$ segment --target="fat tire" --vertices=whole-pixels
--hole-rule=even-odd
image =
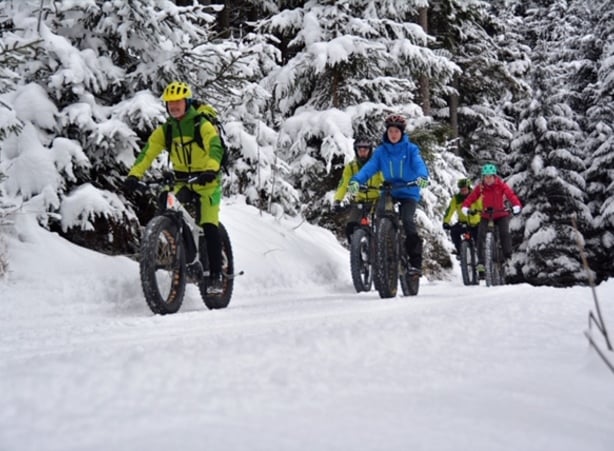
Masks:
[[[375,285],[381,298],[391,298],[396,296],[399,276],[399,244],[397,238],[397,231],[391,220],[387,218],[381,218],[377,229],[377,233],[374,277],[376,281]]]
[[[495,261],[496,277],[497,285],[504,285],[505,283],[504,264],[505,260],[501,243],[499,232],[499,230],[496,230],[496,240],[498,244],[497,247],[497,260]]]
[[[371,241],[369,233],[364,228],[357,228],[353,233],[350,240],[350,263],[352,280],[356,292],[367,292],[371,290],[373,277],[370,252]]]
[[[222,273],[226,276],[223,277],[224,289],[222,293],[214,296],[207,293],[207,285],[208,280],[206,277],[198,284],[201,297],[206,307],[213,310],[226,308],[231,300],[234,284],[234,260],[230,238],[224,225],[220,222],[218,227],[220,238],[222,245]]]
[[[162,315],[176,313],[181,306],[185,292],[186,280],[186,266],[184,244],[177,229],[175,222],[167,216],[156,216],[149,222],[144,231],[140,247],[140,257],[139,262],[141,283],[146,302],[153,313]]]
[[[461,243],[460,254],[460,263],[463,282],[465,286],[479,284],[479,281],[477,271],[477,265],[475,251],[472,241],[463,240]]]
[[[500,264],[498,261],[497,243],[493,232],[487,232],[485,239],[484,249],[485,257],[485,277],[487,287],[500,285]]]

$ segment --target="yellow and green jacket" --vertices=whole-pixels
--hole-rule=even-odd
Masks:
[[[462,196],[459,192],[453,196],[444,215],[443,223],[449,224],[455,212],[457,215],[457,221],[461,223],[465,223],[472,227],[479,225],[481,219],[482,203],[482,198],[480,197],[473,203],[471,205],[470,210],[476,211],[477,213],[467,216],[462,213],[462,206],[463,202],[467,196]]]
[[[179,121],[170,117],[167,122],[157,127],[152,133],[143,149],[138,156],[129,174],[141,179],[154,160],[166,147],[165,133],[167,123],[171,123],[172,135],[171,149],[168,149],[174,171],[191,174],[206,171],[219,171],[223,153],[223,149],[220,138],[216,129],[210,122],[204,119],[196,123],[194,119],[198,114],[195,108],[190,105],[185,116]],[[201,133],[204,148],[200,147],[194,137],[196,133]]]
[[[356,158],[346,165],[343,171],[342,177],[339,182],[337,190],[333,200],[341,202],[345,197],[348,187],[350,179],[360,170],[362,166]],[[379,189],[384,180],[382,172],[377,172],[374,176],[367,181],[367,185],[371,188],[368,192],[359,192],[351,201],[358,202],[362,202],[370,200],[376,200],[380,194]]]

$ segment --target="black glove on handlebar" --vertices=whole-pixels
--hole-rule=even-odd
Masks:
[[[139,180],[136,176],[132,175],[129,175],[125,180],[123,184],[123,189],[128,192],[132,192],[138,189],[139,187]]]
[[[217,177],[218,173],[214,171],[207,171],[200,173],[197,177],[197,183],[200,184],[206,184],[212,182]]]
[[[446,223],[443,223],[443,229],[446,230],[450,230],[451,228],[450,224]]]

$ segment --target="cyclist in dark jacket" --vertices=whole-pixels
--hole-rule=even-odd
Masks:
[[[400,115],[392,115],[387,117],[385,121],[386,131],[383,137],[383,142],[376,148],[372,157],[350,181],[349,188],[350,193],[359,191],[359,185],[364,185],[376,172],[381,171],[385,181],[393,184],[416,181],[418,186],[405,187],[394,189],[392,193],[394,199],[400,202],[400,212],[406,235],[406,247],[411,267],[409,272],[415,274],[421,274],[422,262],[422,240],[418,233],[414,218],[416,209],[421,197],[421,189],[428,186],[429,172],[417,145],[413,143],[405,132],[406,124],[405,118]]]

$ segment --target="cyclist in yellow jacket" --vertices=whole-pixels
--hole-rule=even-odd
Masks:
[[[469,179],[464,178],[457,181],[459,192],[453,196],[445,212],[443,222],[443,228],[450,231],[450,236],[455,247],[457,256],[460,255],[461,236],[466,226],[469,230],[474,241],[477,245],[478,231],[478,227],[481,219],[480,214],[482,207],[482,199],[478,198],[470,207],[476,213],[467,215],[462,212],[462,204],[471,191],[472,185]],[[457,222],[452,225],[451,222],[456,213]]]
[[[341,204],[345,198],[347,193],[350,180],[362,167],[368,161],[371,156],[373,148],[372,144],[366,139],[362,138],[357,138],[354,143],[355,159],[345,166],[335,194],[333,207],[335,212],[339,213],[342,209]],[[359,223],[363,212],[358,207],[358,203],[366,203],[371,207],[375,204],[380,194],[379,189],[383,182],[383,175],[378,171],[367,183],[369,189],[367,192],[359,191],[355,196],[350,199],[350,205],[348,219],[345,230],[348,243],[354,230]]]
[[[223,282],[221,270],[222,266],[222,250],[219,232],[219,213],[222,193],[220,166],[223,154],[223,149],[219,135],[215,127],[207,120],[198,118],[198,113],[192,104],[192,89],[184,82],[173,81],[165,88],[162,97],[169,115],[167,122],[157,127],[150,136],[147,143],[138,156],[124,183],[125,190],[132,191],[138,187],[138,183],[158,155],[165,149],[169,152],[176,179],[175,192],[180,201],[185,202],[197,197],[200,205],[196,220],[203,228],[205,237],[209,264],[210,276],[207,290],[209,294],[218,294],[222,292]],[[165,135],[168,129],[166,124],[170,124],[171,136],[170,149],[166,149],[167,145]],[[195,136],[198,133],[202,136],[202,148]],[[189,183],[185,180],[195,177],[197,182]]]

